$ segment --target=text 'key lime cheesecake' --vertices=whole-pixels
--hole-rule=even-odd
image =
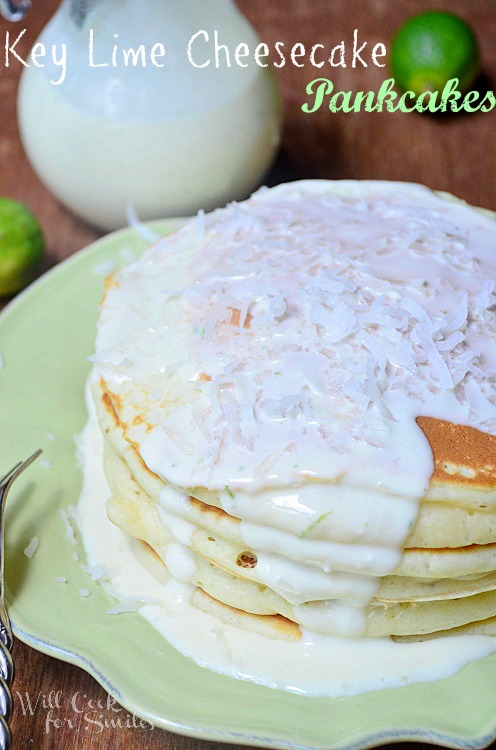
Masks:
[[[208,639],[178,646],[201,662],[230,674],[248,674],[236,662],[237,644],[269,644],[298,665],[298,655],[318,652],[330,669],[338,647],[359,655],[360,666],[382,661],[376,649],[385,649],[392,664],[374,682],[360,683],[358,665],[350,683],[344,665],[339,684],[344,692],[434,678],[450,672],[447,663],[456,655],[456,668],[493,650],[496,627],[496,228],[493,216],[420,186],[399,183],[303,181],[260,191],[247,201],[194,218],[109,279],[101,307],[91,383],[97,418],[105,439],[104,462],[109,489],[108,518],[134,542],[133,551],[158,580],[160,592],[174,591],[175,610],[169,602],[164,629],[174,643],[174,612],[187,607],[189,621],[221,623],[230,644],[218,658],[208,659]],[[418,649],[429,649],[444,661],[436,674],[419,669]],[[284,678],[260,676],[254,665],[251,677],[285,687]],[[301,691],[312,692],[310,676],[301,673]]]

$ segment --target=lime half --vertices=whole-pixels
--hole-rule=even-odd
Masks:
[[[44,249],[44,243],[40,227],[35,217],[22,203],[8,198],[0,198],[0,296],[4,296],[14,294],[23,288],[34,279],[40,268]]]
[[[477,41],[471,28],[463,19],[449,12],[437,11],[428,11],[415,16],[406,21],[398,30],[393,38],[391,52],[391,66],[397,85],[405,91],[412,91],[418,96],[427,91],[441,91],[450,79],[459,78],[459,92],[467,93],[480,71],[480,61]]]

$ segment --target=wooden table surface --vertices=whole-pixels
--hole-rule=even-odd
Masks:
[[[302,177],[395,179],[422,182],[434,188],[450,191],[474,204],[496,210],[496,155],[495,136],[496,112],[440,117],[398,113],[367,113],[333,114],[326,110],[310,115],[301,112],[307,82],[316,76],[312,68],[299,69],[290,64],[276,72],[285,100],[286,120],[282,152],[268,179],[269,184]],[[88,702],[107,699],[105,691],[84,671],[35,652],[20,642],[15,645],[17,672],[13,695],[17,696],[13,730],[15,748],[80,748],[85,750],[106,746],[125,749],[178,747],[193,750],[213,744],[176,736],[157,729],[91,727],[71,706],[71,697],[78,691]],[[300,41],[310,46],[318,42],[333,46],[343,39],[349,43],[356,27],[370,46],[380,41],[388,45],[393,31],[406,16],[430,7],[445,8],[469,18],[481,43],[484,72],[493,90],[496,77],[496,8],[493,0],[435,0],[318,0],[239,0],[238,5],[256,27],[263,41],[272,44],[279,40],[289,45]],[[17,131],[15,105],[20,64],[0,68],[0,194],[18,198],[30,206],[42,223],[47,245],[47,267],[77,251],[99,236],[97,231],[73,217],[46,190],[31,169],[22,150]],[[388,72],[370,66],[366,69],[339,68],[327,74],[335,83],[337,90],[376,90]],[[29,19],[18,27],[0,21],[0,38],[5,39],[5,30],[26,27],[27,32],[20,47],[25,54],[58,4],[57,0],[35,0]],[[101,709],[103,723],[112,718],[111,710]],[[31,709],[25,702],[29,694]]]

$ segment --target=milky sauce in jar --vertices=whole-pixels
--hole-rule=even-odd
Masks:
[[[19,127],[25,150],[40,178],[62,203],[91,224],[110,230],[127,224],[126,207],[130,204],[141,219],[191,215],[200,209],[208,210],[234,199],[245,197],[258,185],[273,159],[280,141],[280,101],[272,75],[251,58],[244,68],[231,59],[231,65],[196,67],[188,60],[188,45],[198,31],[205,31],[213,41],[216,31],[220,40],[232,50],[244,42],[253,50],[259,42],[254,31],[230,0],[196,2],[196,0],[168,1],[97,0],[88,6],[76,0],[65,0],[38,40],[48,52],[42,68],[32,64],[22,73],[18,101]],[[213,55],[213,48],[199,37],[191,49],[200,65]],[[52,61],[51,49],[61,61],[63,44],[66,50],[65,72]],[[125,56],[123,50],[143,48],[136,58]],[[157,45],[162,43],[165,53],[160,57]]]
[[[174,538],[169,581],[160,584],[142,568],[124,535],[106,520],[100,438],[93,413],[81,443],[86,482],[78,509],[89,565],[104,567],[111,592],[120,600],[136,600],[141,613],[178,649],[214,671],[309,695],[339,696],[445,677],[495,650],[495,638],[479,635],[441,637],[420,643],[395,643],[388,638],[370,637],[367,608],[383,576],[395,573],[433,472],[433,452],[415,420],[420,415],[444,419],[496,434],[496,408],[492,386],[496,370],[495,332],[490,324],[495,298],[494,220],[460,203],[445,200],[418,185],[304,182],[259,192],[250,201],[198,219],[122,271],[107,292],[99,323],[93,377],[106,383],[109,391],[130,405],[140,403],[144,420],[151,418],[143,404],[140,383],[152,384],[153,424],[138,444],[147,467],[168,482],[157,500]],[[224,510],[240,520],[241,539],[258,555],[260,580],[286,599],[289,618],[300,623],[302,638],[295,642],[280,641],[232,627],[191,605],[193,563],[188,499],[199,487],[216,493]],[[166,395],[188,392],[192,396],[161,412],[159,385],[167,382]],[[226,327],[232,308],[239,310],[239,331]],[[134,439],[128,415],[128,439]]]

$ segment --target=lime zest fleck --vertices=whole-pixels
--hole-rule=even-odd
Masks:
[[[321,523],[329,516],[333,513],[333,511],[329,511],[322,514],[304,530],[298,534],[298,538],[303,538],[306,536]]]

